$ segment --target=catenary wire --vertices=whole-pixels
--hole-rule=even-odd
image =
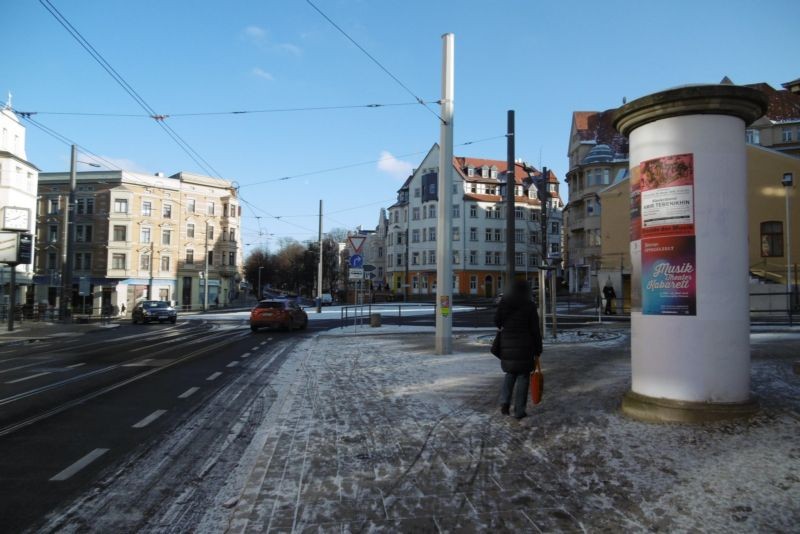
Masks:
[[[49,0],[39,0],[41,5],[49,12],[92,57],[147,113],[153,116],[159,115],[144,99],[105,59],[91,44],[66,18]],[[173,129],[162,120],[155,121],[169,137],[199,166],[209,175],[223,181],[219,172],[211,165],[195,150]]]
[[[416,99],[418,103],[439,119],[440,122],[446,124],[443,118],[433,110],[405,84],[391,72],[338,25],[318,7],[310,0],[305,0],[308,4],[361,51],[381,69],[397,83],[407,92]]]

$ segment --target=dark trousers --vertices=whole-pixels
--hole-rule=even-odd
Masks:
[[[501,391],[500,404],[511,404],[512,390],[514,395],[514,413],[516,417],[526,413],[526,409],[530,378],[530,373],[516,374],[506,373]]]

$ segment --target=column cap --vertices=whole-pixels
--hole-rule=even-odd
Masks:
[[[645,124],[666,118],[678,116],[700,114],[731,115],[742,119],[748,125],[766,113],[768,102],[766,95],[759,90],[744,86],[712,84],[714,85],[695,85],[683,86],[648,95],[635,100],[617,109],[613,117],[613,126],[624,135],[628,137],[633,130]]]

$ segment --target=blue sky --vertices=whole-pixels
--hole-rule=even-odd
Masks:
[[[155,111],[171,116],[167,123],[222,177],[237,181],[245,201],[243,242],[276,250],[281,237],[303,240],[316,238],[319,199],[324,201],[324,230],[376,226],[380,208],[391,205],[403,180],[439,137],[439,120],[303,0],[279,0],[212,2],[204,0],[49,0]],[[775,87],[798,77],[797,44],[800,3],[795,0],[621,1],[447,1],[311,0],[418,97],[435,102],[441,95],[441,34],[455,33],[455,155],[505,159],[506,112],[516,110],[516,154],[537,166],[549,166],[562,181],[568,165],[566,153],[572,111],[605,110],[653,92],[688,83],[717,83],[726,74],[736,83],[768,82]],[[135,171],[173,173],[182,170],[208,174],[149,118],[66,114],[144,115],[143,111],[36,0],[6,0],[3,11],[4,27],[0,40],[4,52],[0,76],[0,102],[11,91],[15,110],[40,112],[33,119],[122,168]],[[68,170],[69,147],[28,123],[27,158],[45,172]],[[179,114],[363,105],[386,103],[386,107],[189,116]]]

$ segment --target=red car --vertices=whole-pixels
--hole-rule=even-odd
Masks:
[[[260,327],[280,327],[290,331],[297,328],[304,329],[308,326],[308,317],[306,313],[294,300],[276,299],[267,299],[259,302],[256,307],[251,310],[250,321],[250,327],[253,332],[257,331]]]

